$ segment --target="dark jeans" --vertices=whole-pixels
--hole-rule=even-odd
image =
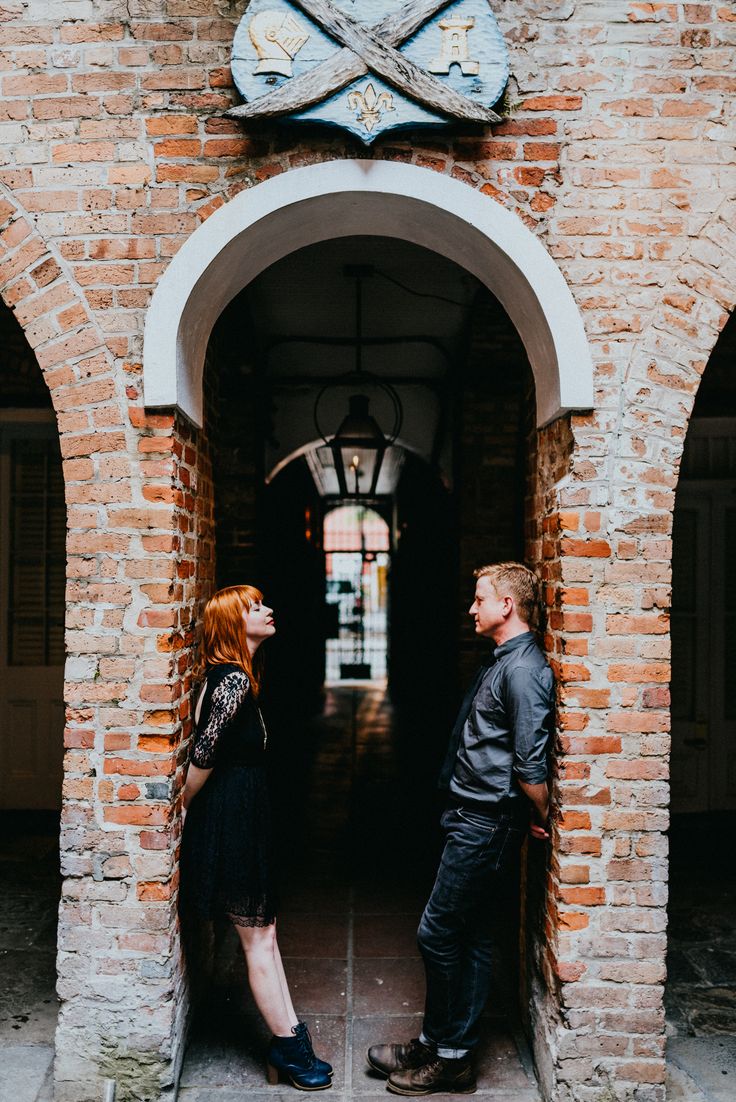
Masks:
[[[450,809],[443,814],[441,824],[446,833],[446,840],[435,883],[419,925],[418,942],[424,961],[426,976],[426,998],[422,1038],[437,1045],[440,1056],[462,1056],[478,1043],[480,1017],[489,996],[495,923],[510,904],[515,870],[527,824],[516,813],[502,813],[492,819],[464,809]]]

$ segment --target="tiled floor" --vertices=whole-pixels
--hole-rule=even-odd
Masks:
[[[328,693],[324,717],[302,734],[311,747],[311,758],[299,766],[298,787],[311,795],[301,802],[293,790],[284,800],[299,823],[298,838],[284,834],[291,857],[283,879],[284,909],[279,920],[279,939],[297,1010],[309,1021],[317,1051],[335,1065],[331,1099],[368,1101],[387,1097],[384,1081],[368,1068],[364,1054],[370,1043],[408,1039],[419,1032],[424,993],[423,969],[415,944],[417,922],[431,884],[437,843],[434,808],[406,789],[395,756],[390,713],[382,690],[343,686]],[[267,1037],[250,1003],[240,949],[231,931],[224,928],[216,934],[214,986],[201,1010],[186,1057],[179,1093],[184,1102],[240,1102],[244,1096],[257,1102],[295,1096],[291,1087],[267,1088],[262,1055]],[[488,1017],[479,1062],[479,1095],[501,1102],[538,1102],[539,1097],[523,1039],[501,1013]]]
[[[733,842],[736,814],[723,813],[715,815],[695,815],[675,817],[671,831],[671,856],[666,1003],[669,1036],[692,1037],[723,1035],[736,1036],[736,864],[733,858]]]
[[[676,1102],[732,1102],[736,1097],[736,865],[733,859],[733,840],[736,817],[733,813],[675,816],[670,833],[670,892],[667,965],[668,977],[665,993],[668,1041],[667,1056],[670,1067],[670,1088],[667,1099]]]
[[[404,1040],[419,1033],[424,989],[423,970],[414,945],[414,933],[422,898],[403,898],[400,905],[413,907],[409,912],[394,911],[390,893],[380,888],[345,891],[342,885],[323,884],[320,912],[293,910],[283,913],[279,923],[285,966],[297,1008],[309,1022],[317,1051],[336,1067],[330,1098],[367,1101],[386,1096],[385,1083],[366,1066],[365,1051],[369,1044],[387,1040]],[[265,1085],[263,1051],[267,1036],[252,1007],[239,948],[228,929],[221,930],[216,947],[216,973],[218,981],[202,1011],[186,1057],[180,1091],[182,1102],[230,1102],[230,1098],[269,1099],[295,1095],[287,1085],[278,1091]],[[479,1063],[479,1093],[498,1102],[539,1102],[523,1040],[515,1035],[503,1018],[488,1018]]]

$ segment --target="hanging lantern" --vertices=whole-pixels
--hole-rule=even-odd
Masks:
[[[375,496],[387,442],[379,426],[369,412],[369,400],[367,396],[355,394],[349,399],[349,411],[330,443],[341,495],[357,498]]]
[[[337,378],[322,388],[317,397],[314,409],[314,419],[317,430],[332,454],[341,496],[350,499],[375,498],[386,449],[396,441],[402,425],[403,410],[396,390],[388,381],[362,368],[363,345],[362,322],[362,279],[368,270],[360,266],[349,268],[349,274],[356,276],[356,333],[355,337],[356,363],[355,370]],[[319,406],[326,391],[345,385],[357,388],[368,387],[386,395],[393,406],[394,421],[390,433],[386,435],[369,411],[369,397],[362,393],[355,393],[350,397],[348,412],[333,436],[327,436],[320,425]]]

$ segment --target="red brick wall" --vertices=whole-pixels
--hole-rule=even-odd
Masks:
[[[165,414],[144,414],[139,365],[145,307],[172,255],[208,214],[243,188],[302,164],[347,157],[405,160],[456,177],[517,213],[556,258],[583,313],[595,363],[596,410],[545,430],[539,438],[533,547],[548,585],[550,642],[561,672],[559,810],[535,1000],[537,1059],[547,1094],[558,1100],[636,1096],[638,1102],[662,1102],[662,1029],[667,801],[670,524],[679,458],[697,383],[735,296],[732,54],[736,25],[732,4],[524,0],[492,3],[511,48],[513,116],[491,132],[384,139],[369,151],[318,130],[247,129],[220,117],[234,97],[226,64],[234,27],[245,5],[203,0],[131,0],[123,7],[100,0],[5,4],[0,13],[0,293],[23,327],[50,389],[59,424],[69,511],[69,582],[64,871],[59,967],[62,1012],[57,1069],[59,1099],[96,1097],[95,1075],[114,1074],[148,1097],[175,1074],[185,1004],[175,920],[178,767],[186,737],[192,624],[213,576],[210,465],[199,434]]]

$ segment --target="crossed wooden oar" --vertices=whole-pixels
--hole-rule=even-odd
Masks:
[[[226,114],[239,118],[267,118],[303,109],[326,98],[372,70],[387,82],[424,106],[448,116],[482,123],[497,122],[501,119],[493,110],[473,101],[423,70],[396,49],[413,35],[426,21],[448,6],[451,0],[409,0],[398,13],[387,16],[372,28],[366,28],[344,13],[330,0],[293,0],[296,4],[342,46],[333,56],[313,69],[291,80],[269,94],[258,97],[253,101],[230,109]]]

